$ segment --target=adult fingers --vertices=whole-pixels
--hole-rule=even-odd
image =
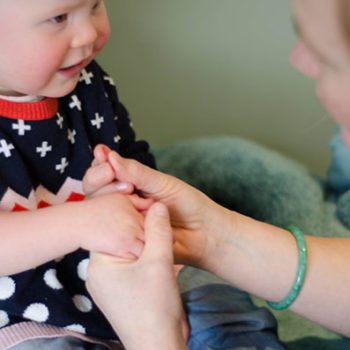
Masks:
[[[113,194],[113,193],[117,194],[121,194],[130,195],[134,192],[134,187],[132,184],[128,183],[124,183],[116,181],[113,182],[97,190],[90,193],[88,193],[84,192],[91,198],[97,197],[101,195]],[[144,211],[143,207],[147,207],[148,210],[149,205],[144,204],[142,207],[141,211]],[[137,209],[136,205],[135,208]]]
[[[162,258],[168,260],[170,264],[173,264],[173,236],[168,210],[166,206],[160,202],[156,202],[150,208],[146,215],[145,222],[145,245],[143,254],[141,258]]]
[[[134,186],[129,182],[125,182],[115,181],[115,175],[113,170],[109,163],[105,162],[96,166],[90,167],[87,171],[83,179],[83,190],[86,195],[92,194],[98,191],[102,194],[113,193],[115,192],[123,194],[130,194],[134,192]]]
[[[118,180],[124,182],[129,182],[135,185],[136,188],[141,191],[144,196],[159,199],[165,199],[161,197],[168,195],[168,190],[171,186],[171,181],[172,177],[155,170],[140,163],[132,159],[127,159],[112,151],[108,155],[109,162],[112,166]]]

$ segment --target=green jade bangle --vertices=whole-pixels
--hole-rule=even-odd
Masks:
[[[285,229],[293,234],[296,240],[298,248],[298,265],[296,277],[292,288],[288,295],[284,299],[279,302],[274,302],[268,301],[267,304],[274,309],[278,310],[282,310],[287,308],[294,302],[298,295],[300,291],[304,281],[307,265],[307,247],[305,239],[302,231],[297,228],[298,227],[290,226]]]

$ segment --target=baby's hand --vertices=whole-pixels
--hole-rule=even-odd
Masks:
[[[124,258],[135,258],[139,256],[143,248],[143,213],[147,211],[154,201],[151,199],[144,199],[134,193],[134,187],[131,183],[119,182],[117,181],[113,170],[108,161],[108,154],[110,150],[107,146],[101,145],[97,145],[94,151],[94,160],[91,166],[87,171],[83,180],[83,188],[88,201],[97,202],[98,200],[94,198],[104,196],[110,202],[109,196],[106,195],[114,194],[113,198],[115,205],[110,214],[111,216],[106,222],[112,221],[117,218],[118,223],[107,228],[102,233],[102,226],[100,232],[101,237],[106,237],[108,240],[113,239],[110,245],[110,249],[107,253]],[[96,235],[93,241],[90,242],[83,237],[85,240],[82,247],[91,251],[102,251],[96,248]],[[110,211],[110,206],[107,205],[101,217],[105,216],[105,211]],[[111,229],[115,232],[114,236],[110,235]],[[101,247],[105,253],[107,248]],[[98,212],[99,208],[94,210]]]
[[[131,194],[134,192],[134,188],[133,184],[126,182],[121,182],[116,179],[116,175],[113,169],[108,160],[108,154],[111,150],[107,146],[103,145],[97,145],[94,150],[94,159],[91,166],[87,171],[83,179],[83,189],[86,196],[91,197],[109,193]]]
[[[86,199],[85,201],[74,203],[79,211],[74,213],[76,226],[74,236],[78,241],[77,243],[79,247],[90,251],[101,252],[127,259],[134,259],[140,256],[143,250],[144,242],[144,216],[142,212],[147,210],[151,202],[135,195],[108,194]]]

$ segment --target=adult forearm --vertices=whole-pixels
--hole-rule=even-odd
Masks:
[[[276,227],[259,222],[234,212],[226,211],[226,218],[223,219],[224,224],[220,232],[215,233],[214,239],[208,241],[207,254],[209,258],[206,262],[206,268],[238,287],[268,300],[281,300],[288,293],[293,282],[297,264],[297,249],[294,237],[289,232]]]
[[[292,286],[296,275],[298,259],[298,251],[295,238],[290,232],[225,210],[223,229],[220,234],[215,233],[215,239],[209,240],[206,255],[208,259],[202,263],[203,267],[242,289],[267,300],[280,301],[288,294]],[[346,278],[349,270],[350,239],[324,238],[305,236],[308,247],[308,262],[305,280],[299,295],[290,308],[297,313],[326,327],[346,335],[350,335],[350,327],[347,326],[350,320],[350,279]]]

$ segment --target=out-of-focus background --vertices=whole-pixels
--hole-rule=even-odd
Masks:
[[[112,0],[106,2],[112,27],[112,34],[110,42],[98,58],[99,62],[116,81],[120,98],[130,112],[138,137],[149,141],[152,146],[161,146],[172,142],[201,136],[236,135],[256,141],[302,162],[315,174],[323,176],[329,161],[328,141],[333,131],[334,125],[316,98],[312,83],[289,66],[289,53],[296,39],[292,25],[289,1],[273,0]]]

